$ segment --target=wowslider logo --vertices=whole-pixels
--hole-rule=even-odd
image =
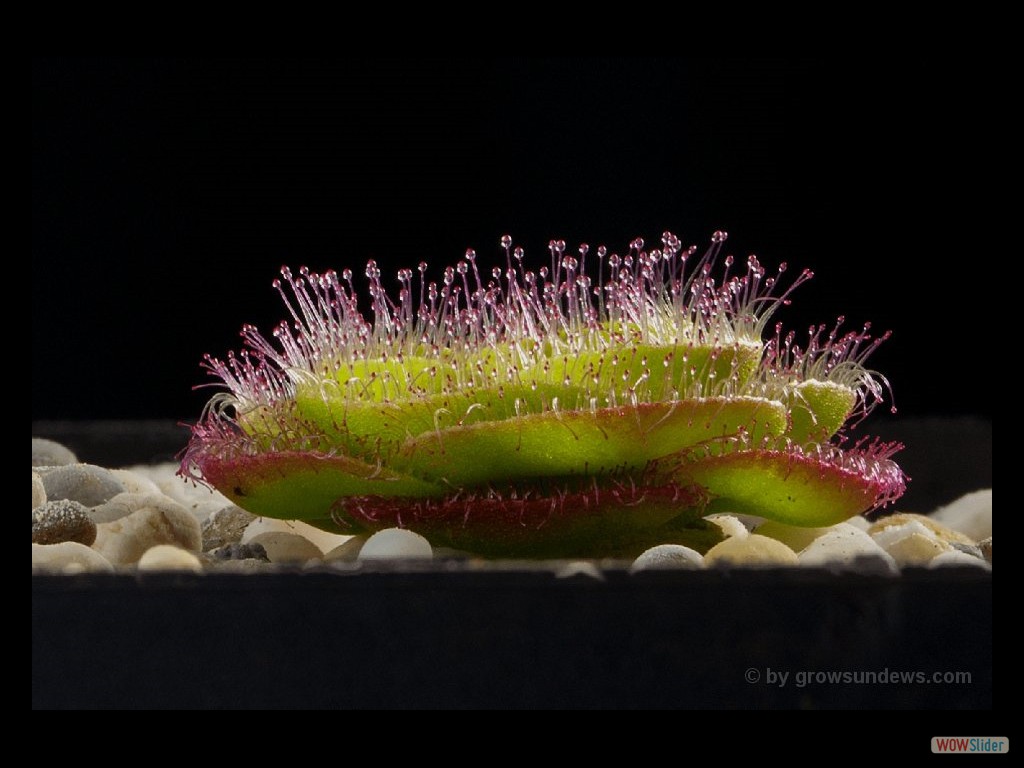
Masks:
[[[1003,754],[1009,751],[1008,737],[932,737],[931,742],[931,753],[944,753]]]

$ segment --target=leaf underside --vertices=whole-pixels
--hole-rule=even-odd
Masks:
[[[702,499],[700,490],[670,484],[657,486],[612,485],[601,488],[573,488],[571,484],[553,491],[508,489],[481,494],[463,493],[439,499],[406,499],[357,496],[339,501],[333,521],[342,533],[405,526],[426,536],[436,546],[444,546],[493,557],[633,557],[655,544],[680,543],[704,552],[721,539],[720,529],[701,518]]]

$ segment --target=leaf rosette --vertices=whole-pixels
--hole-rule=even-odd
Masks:
[[[718,540],[718,529],[702,520],[711,511],[734,511],[801,526],[826,526],[890,502],[903,493],[905,478],[891,457],[900,446],[864,440],[845,448],[847,425],[863,418],[882,398],[888,383],[863,363],[882,340],[867,333],[816,326],[802,345],[769,320],[810,273],[783,284],[784,265],[770,277],[753,255],[741,271],[720,254],[726,234],[718,232],[701,256],[667,231],[653,250],[637,238],[623,256],[583,245],[569,255],[562,240],[550,242],[551,265],[534,272],[523,267],[523,252],[504,236],[505,264],[482,278],[472,250],[437,283],[427,280],[426,264],[399,272],[397,297],[387,294],[377,264],[367,264],[371,316],[362,313],[351,272],[283,271],[275,284],[291,316],[267,338],[252,326],[242,327],[243,351],[204,363],[224,389],[211,399],[183,457],[182,473],[212,485],[254,514],[309,522],[327,529],[355,534],[395,526],[411,528],[437,544],[493,556],[630,556],[654,544],[678,542],[704,550]]]

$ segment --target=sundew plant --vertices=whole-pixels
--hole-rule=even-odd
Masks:
[[[533,271],[509,236],[502,237],[503,263],[483,272],[473,250],[433,281],[425,263],[397,272],[396,290],[389,292],[377,264],[367,263],[368,314],[352,271],[283,271],[275,284],[290,316],[267,336],[251,325],[242,327],[242,352],[204,359],[221,390],[211,398],[183,456],[182,473],[216,487],[242,507],[258,515],[301,520],[331,530],[357,534],[397,526],[417,531],[435,544],[495,557],[629,556],[658,543],[681,543],[706,551],[720,536],[702,517],[713,512],[744,513],[798,526],[827,526],[891,502],[903,493],[906,478],[891,457],[901,446],[846,435],[884,397],[889,384],[864,361],[886,337],[822,324],[801,339],[774,323],[774,316],[811,273],[785,279],[785,264],[769,273],[753,255],[741,263],[720,254],[727,235],[717,231],[702,254],[666,231],[655,249],[636,238],[622,254],[552,240],[549,265]]]

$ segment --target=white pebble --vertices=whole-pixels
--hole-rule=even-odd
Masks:
[[[832,529],[831,527],[819,528],[800,527],[772,521],[766,521],[755,529],[756,533],[779,541],[797,552],[804,549],[812,542]]]
[[[872,525],[872,522],[862,515],[857,515],[851,518],[843,522],[867,532]]]
[[[193,553],[172,545],[162,544],[149,548],[138,561],[138,570],[143,571],[190,571],[198,573],[202,572],[202,566],[200,561]]]
[[[148,549],[159,544],[172,544],[191,551],[200,551],[202,542],[200,524],[190,513],[179,504],[164,496],[148,493],[145,504],[126,516],[97,526],[97,536],[93,548],[116,564],[135,564]]]
[[[992,569],[989,563],[982,559],[958,550],[953,549],[949,551],[941,553],[933,558],[928,562],[928,568],[953,567],[963,567],[967,566],[978,567],[988,570]]]
[[[92,507],[102,504],[125,490],[122,485],[106,468],[89,464],[72,464],[55,468],[42,477],[48,500],[69,499],[80,503],[87,507]]]
[[[45,489],[40,475],[33,471],[32,476],[32,508],[33,510],[45,503],[47,500]]]
[[[744,538],[749,534],[749,530],[737,516],[729,514],[713,514],[705,517],[705,519],[717,525],[726,537]]]
[[[224,508],[224,501],[212,498],[205,500],[188,500],[184,502],[180,502],[197,520],[202,525],[211,515]]]
[[[930,532],[933,537],[941,541],[954,546],[961,545],[975,546],[974,540],[962,533],[948,526],[929,517],[913,513],[896,513],[882,518],[875,522],[868,530],[869,535],[873,535],[889,527],[902,526],[911,523],[918,523]]]
[[[578,576],[582,576],[599,581],[604,581],[605,577],[597,566],[592,561],[572,561],[562,565],[556,570],[555,577],[559,579],[573,578]]]
[[[698,552],[686,546],[675,544],[664,544],[655,546],[646,550],[634,560],[630,568],[630,574],[645,570],[689,570],[700,569],[704,567],[704,557]]]
[[[828,567],[835,570],[898,573],[898,567],[894,558],[862,529],[846,523],[841,523],[829,529],[798,553],[799,565],[813,567]]]
[[[409,530],[396,528],[388,528],[375,533],[366,540],[357,558],[357,561],[399,559],[430,559],[433,555],[432,547],[424,537]]]
[[[985,489],[966,494],[955,501],[934,511],[930,517],[968,536],[976,542],[992,536],[992,489]]]
[[[41,438],[32,438],[32,466],[37,467],[41,466],[52,467],[78,463],[78,459],[72,451],[63,445],[52,440]]]
[[[129,470],[150,480],[158,487],[160,491],[189,509],[196,503],[210,501],[216,502],[219,508],[234,503],[217,491],[204,485],[193,482],[176,474],[180,465],[173,463],[163,463],[154,465],[141,465],[130,467]]]
[[[158,506],[165,503],[178,504],[161,493],[126,493],[119,494],[101,505],[95,506],[89,510],[90,516],[96,524],[109,523],[127,516],[147,506]]]
[[[67,573],[94,572],[110,572],[114,570],[112,565],[103,555],[91,548],[77,542],[63,542],[58,544],[44,545],[32,544],[32,566],[33,570]]]
[[[885,548],[887,552],[893,556],[899,566],[904,567],[922,566],[930,563],[933,558],[949,550],[944,548],[942,543],[930,537],[918,533],[914,533],[888,544]]]
[[[349,535],[340,535],[321,530],[302,521],[294,520],[283,520],[266,517],[258,517],[250,523],[242,535],[241,542],[247,543],[260,533],[277,531],[297,534],[312,542],[323,552],[329,552],[353,538]]]
[[[249,544],[258,544],[263,546],[271,563],[304,563],[315,558],[319,559],[323,557],[323,552],[315,545],[304,537],[294,533],[279,531],[268,531],[257,535],[245,542]]]
[[[143,494],[148,493],[161,493],[159,487],[150,479],[134,471],[123,469],[111,469],[110,472],[123,486],[127,493]]]
[[[348,542],[353,536],[349,534],[337,534],[320,529],[301,521],[294,521],[297,525],[296,532],[308,539],[324,552],[330,551]]]
[[[918,521],[913,520],[901,525],[889,526],[870,534],[874,541],[893,557],[899,567],[927,565],[938,554],[952,549],[951,545],[937,537],[933,531]]]
[[[707,566],[773,567],[783,565],[798,565],[798,557],[794,551],[779,541],[757,534],[750,534],[744,538],[730,537],[712,547],[704,556],[704,561]]]

